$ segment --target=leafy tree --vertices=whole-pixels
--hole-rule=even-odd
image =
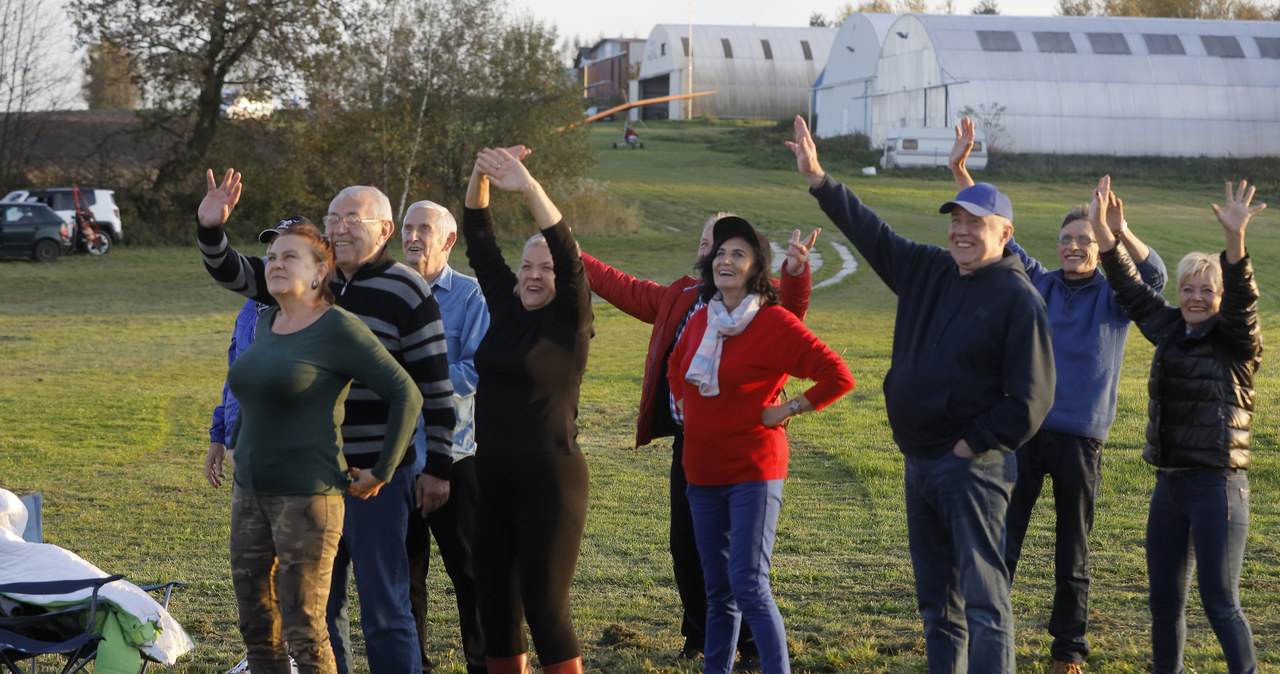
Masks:
[[[925,0],[897,0],[896,7],[897,13],[926,13],[929,11]]]
[[[282,90],[318,46],[333,42],[339,17],[337,7],[324,0],[71,0],[69,7],[80,36],[90,43],[115,45],[136,58],[142,97],[150,109],[145,117],[149,129],[167,136],[170,147],[144,198],[142,212],[155,222],[172,221],[169,191],[176,186],[188,185],[202,167],[218,133],[224,93],[229,84],[260,95]]]
[[[140,96],[136,82],[136,68],[133,58],[123,49],[111,42],[95,43],[89,47],[85,62],[84,97],[90,109],[134,109]]]
[[[999,15],[1001,12],[996,0],[982,0],[971,10],[971,14],[976,15]]]
[[[1061,16],[1091,16],[1094,12],[1094,7],[1093,0],[1059,0],[1059,9],[1058,14]]]
[[[824,15],[820,12],[814,11],[809,18],[809,27],[828,27],[830,24]]]
[[[895,13],[890,0],[862,0],[858,6],[848,13],[851,14],[855,12],[864,13]],[[850,4],[846,4],[844,8],[851,8]]]

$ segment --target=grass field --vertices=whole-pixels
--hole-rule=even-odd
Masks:
[[[17,259],[0,264],[0,485],[17,493],[44,492],[46,538],[138,583],[183,579],[172,609],[199,646],[175,671],[221,674],[241,657],[227,558],[229,489],[211,489],[201,476],[209,416],[220,392],[230,330],[240,299],[209,281],[194,248],[118,248],[104,258],[70,257],[48,266]],[[859,384],[853,393],[823,412],[794,421],[789,429],[793,452],[774,561],[773,580],[797,672],[921,672],[926,666],[906,541],[901,460],[887,428],[880,385],[889,361],[895,298],[864,268],[834,287],[816,291],[807,324],[847,359]],[[680,613],[666,543],[668,440],[633,449],[634,418],[649,327],[597,302],[596,333],[581,400],[580,437],[591,471],[591,503],[574,590],[574,616],[588,671],[616,674],[698,671],[694,664],[675,665]],[[828,264],[815,273],[815,283],[831,276],[839,258],[830,242],[844,240],[817,209],[785,148],[778,147],[775,169],[747,168],[736,155],[709,151],[704,141],[740,128],[669,125],[640,129],[645,150],[612,150],[620,125],[598,128],[591,138],[600,151],[598,174],[624,202],[643,209],[645,224],[637,234],[583,238],[583,248],[623,270],[665,282],[688,271],[702,220],[716,210],[735,210],[779,240],[796,228],[826,227],[817,247]],[[1140,457],[1146,403],[1145,378],[1152,348],[1134,331],[1126,358],[1118,418],[1104,456],[1104,479],[1092,541],[1094,573],[1089,671],[1118,673],[1150,670],[1143,527],[1155,473]],[[1258,377],[1259,407],[1254,423],[1252,521],[1241,593],[1264,671],[1280,671],[1280,511],[1276,449],[1280,376],[1271,357]],[[1222,234],[1207,204],[1222,197],[1221,184],[1131,183],[1115,175],[1133,229],[1172,265],[1189,249],[1221,250]],[[823,157],[832,173],[848,182],[899,231],[917,240],[944,243],[945,221],[936,211],[955,191],[946,173],[863,175],[836,157]],[[1019,672],[1049,672],[1047,622],[1052,594],[1052,496],[1046,489],[1028,537],[1013,595]],[[1090,182],[1033,176],[1001,184],[1014,201],[1019,243],[1049,263],[1062,212],[1089,194]],[[1280,322],[1278,214],[1268,210],[1256,218],[1248,236],[1263,294],[1261,309],[1268,338]],[[451,589],[439,563],[429,582],[436,672],[464,673]],[[1196,673],[1227,671],[1193,590],[1186,663]]]

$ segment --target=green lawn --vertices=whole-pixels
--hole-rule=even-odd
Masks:
[[[240,300],[209,281],[193,248],[125,248],[101,258],[69,257],[49,266],[9,259],[0,264],[0,483],[17,493],[44,492],[46,538],[138,583],[180,578],[189,584],[175,595],[174,612],[199,645],[176,671],[222,673],[241,657],[226,551],[229,491],[211,489],[201,475],[209,415],[220,393],[230,328]],[[808,325],[846,358],[859,384],[853,393],[824,412],[791,423],[792,461],[775,553],[774,590],[784,616],[796,672],[920,672],[926,666],[906,541],[901,462],[885,420],[880,384],[889,362],[894,298],[867,269],[815,293]],[[575,620],[589,672],[696,672],[694,665],[675,666],[679,615],[666,538],[668,440],[633,449],[634,418],[649,327],[598,302],[595,337],[581,402],[580,437],[592,474],[590,513],[573,595]],[[626,271],[665,282],[689,270],[702,220],[717,210],[735,210],[781,241],[793,230],[824,226],[818,247],[827,263],[814,282],[830,277],[839,258],[831,243],[845,240],[816,207],[785,148],[778,147],[775,171],[746,167],[733,155],[709,151],[697,140],[735,128],[669,125],[640,128],[645,150],[612,150],[621,126],[615,123],[592,133],[601,158],[597,173],[623,201],[643,209],[645,225],[635,234],[583,238],[583,248]],[[1105,475],[1095,530],[1090,672],[1136,672],[1149,670],[1149,626],[1143,544],[1146,508],[1155,474],[1140,458],[1150,345],[1134,332],[1126,360],[1118,418],[1104,458]],[[1274,451],[1279,419],[1274,412],[1280,378],[1270,358],[1258,378],[1260,406],[1254,422],[1252,526],[1241,593],[1265,671],[1280,671],[1280,516]],[[1173,264],[1187,250],[1220,250],[1223,239],[1207,203],[1223,198],[1220,184],[1127,185],[1123,174],[1114,179],[1134,230]],[[1052,594],[1051,494],[1046,493],[1030,532],[1014,590],[1019,672],[1049,672],[1047,622]],[[944,243],[946,221],[935,211],[955,193],[946,173],[860,175],[843,165],[836,171],[898,230],[917,240]],[[1018,240],[1032,253],[1050,262],[1061,213],[1090,193],[1089,182],[1035,176],[1001,185],[1014,201]],[[1276,214],[1264,211],[1249,234],[1258,269],[1264,325],[1273,334],[1280,318]],[[450,586],[438,562],[431,577],[433,656],[444,674],[464,673]],[[1194,591],[1189,612],[1188,665],[1199,673],[1226,671]]]

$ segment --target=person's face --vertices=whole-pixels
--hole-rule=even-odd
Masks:
[[[734,237],[724,242],[716,252],[712,264],[713,280],[716,287],[726,296],[745,291],[749,276],[753,271],[754,251],[743,237]]]
[[[1185,278],[1179,285],[1179,295],[1181,315],[1188,326],[1192,328],[1196,328],[1214,316],[1219,312],[1222,297],[1221,292],[1214,280],[1206,273],[1200,273]]]
[[[993,215],[981,217],[972,214],[957,205],[950,213],[951,218],[948,235],[949,249],[962,274],[967,274],[999,260],[1003,254],[1004,245],[1012,238],[1012,226],[998,216]]]
[[[529,248],[523,256],[517,279],[517,291],[522,304],[526,310],[535,310],[546,306],[555,296],[555,274],[550,251],[546,246],[536,245]]]
[[[1097,267],[1099,256],[1099,247],[1092,234],[1092,229],[1087,220],[1077,219],[1062,227],[1059,234],[1058,255],[1065,277],[1069,279],[1087,278],[1093,275]]]
[[[337,216],[343,219],[331,225],[326,223],[325,233],[333,243],[337,265],[345,270],[357,268],[373,259],[390,237],[393,226],[387,221],[374,220],[371,209],[359,197],[348,194],[341,194],[331,203],[328,215]],[[349,217],[353,217],[361,221],[355,224],[349,224],[344,220]]]
[[[429,275],[438,273],[444,267],[456,236],[453,232],[446,233],[437,223],[440,215],[437,211],[419,207],[411,210],[406,214],[401,231],[402,248],[407,264],[419,269],[419,262],[425,262],[425,273]]]
[[[322,263],[317,262],[309,241],[300,236],[284,235],[276,237],[267,250],[265,270],[268,290],[274,298],[301,297],[321,292],[312,288],[313,282],[323,283],[328,271]]]
[[[714,222],[706,225],[702,231],[697,254],[696,264],[700,264],[706,256],[712,252],[711,248],[713,244],[714,235],[713,237]]]

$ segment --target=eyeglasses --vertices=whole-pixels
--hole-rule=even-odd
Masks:
[[[1093,237],[1085,235],[1074,236],[1068,235],[1063,235],[1058,240],[1058,245],[1062,247],[1068,247],[1073,241],[1080,247],[1087,247],[1098,242]]]
[[[378,219],[360,219],[357,215],[351,214],[344,216],[329,214],[322,217],[322,223],[327,227],[333,227],[340,223],[344,223],[347,227],[353,227],[365,223],[371,223],[382,221]]]

